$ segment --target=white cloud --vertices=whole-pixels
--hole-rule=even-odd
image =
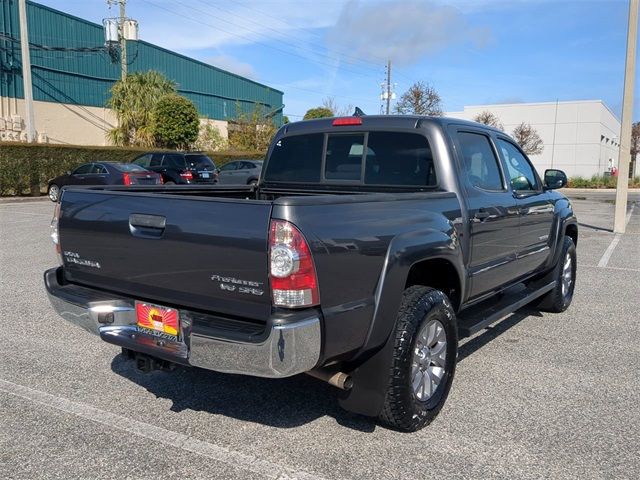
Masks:
[[[337,47],[349,46],[355,56],[375,60],[390,58],[400,64],[408,65],[416,62],[426,55],[435,53],[453,44],[470,43],[481,48],[493,38],[489,29],[470,26],[464,14],[457,8],[432,1],[407,0],[402,2],[388,1],[377,3],[350,1],[344,8],[336,24],[327,35],[329,43]]]
[[[257,80],[257,74],[252,65],[227,55],[219,55],[205,59],[205,62],[209,64],[222,69],[250,79]]]

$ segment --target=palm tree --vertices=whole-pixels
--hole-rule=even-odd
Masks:
[[[159,99],[165,95],[177,92],[175,82],[168,79],[159,72],[151,70],[143,73],[132,73],[123,80],[117,81],[110,91],[112,95],[108,102],[108,106],[113,109],[118,120],[118,126],[108,132],[108,137],[113,144],[123,146],[136,146],[153,147],[155,142],[153,131],[153,114],[154,108]]]

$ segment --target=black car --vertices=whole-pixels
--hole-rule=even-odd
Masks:
[[[107,162],[98,162],[96,163],[89,163],[81,165],[71,172],[68,172],[49,181],[48,186],[48,196],[54,202],[58,201],[60,194],[60,189],[67,185],[151,185],[162,184],[162,177],[158,174],[150,171],[138,165],[123,163]]]
[[[218,182],[221,184],[257,185],[262,168],[263,162],[262,160],[238,160],[225,164],[218,172]]]
[[[138,165],[161,175],[165,184],[212,184],[217,183],[217,173],[215,164],[206,154],[199,152],[148,152],[134,159],[132,163]]]

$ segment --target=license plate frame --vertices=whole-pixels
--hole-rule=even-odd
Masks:
[[[136,326],[139,331],[157,337],[172,341],[179,341],[180,337],[180,318],[179,311],[174,308],[163,306],[148,302],[135,301],[136,319]]]
[[[209,179],[210,177],[210,176],[209,172],[201,172],[201,178]]]

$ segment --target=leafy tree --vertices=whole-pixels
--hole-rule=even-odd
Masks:
[[[302,120],[317,119],[331,117],[335,116],[333,111],[325,107],[321,106],[307,110]]]
[[[411,114],[420,115],[443,116],[442,103],[442,99],[433,86],[424,82],[418,81],[413,84],[406,92],[402,94],[395,106],[395,112],[399,114]]]
[[[323,100],[322,107],[326,108],[332,112],[332,116],[339,116],[337,117],[350,116],[353,112],[355,107],[351,104],[340,106],[337,102],[334,97],[328,97]]]
[[[153,115],[153,126],[152,130],[158,146],[166,148],[188,149],[191,144],[198,138],[199,128],[199,117],[198,112],[194,104],[189,99],[177,94],[169,94],[161,97],[157,102],[154,108]]]
[[[478,114],[473,118],[473,121],[496,128],[504,132],[504,126],[496,115],[489,111],[485,110]]]
[[[177,93],[175,83],[156,71],[150,71],[142,73],[131,73],[123,80],[117,81],[111,89],[111,97],[107,104],[115,112],[119,125],[108,132],[108,137],[113,144],[123,146],[138,146],[151,147],[155,145],[155,137],[153,131],[153,112],[156,104],[164,95]]]
[[[200,125],[200,129],[198,137],[194,145],[195,150],[212,151],[216,151],[225,150],[228,146],[228,142],[226,138],[224,138],[219,129],[214,125],[205,120]]]
[[[277,129],[270,118],[266,118],[260,105],[256,104],[253,110],[249,113],[242,112],[238,103],[235,111],[240,112],[235,120],[229,122],[229,148],[244,151],[266,151],[268,148]]]
[[[537,155],[542,153],[544,148],[543,141],[534,128],[529,124],[523,122],[514,129],[512,136],[527,155]]]
[[[290,120],[288,116],[284,115],[283,118],[283,124],[289,124],[290,122]]]

